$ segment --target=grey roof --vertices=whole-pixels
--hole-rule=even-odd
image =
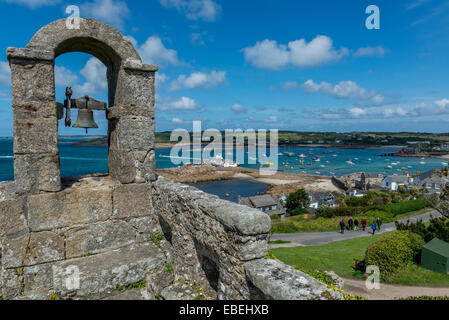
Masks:
[[[418,179],[419,177],[420,181],[422,181],[430,177],[434,174],[434,169],[427,171],[422,173],[418,175]]]
[[[408,183],[409,179],[410,178],[404,175],[389,175],[391,176],[387,176],[387,177],[391,182],[402,183]]]
[[[315,194],[311,194],[312,198],[312,202],[325,203],[323,202],[334,201],[336,200],[336,196],[334,194],[330,193],[313,193]]]
[[[258,195],[260,196],[256,196],[250,197],[248,198],[254,207],[259,208],[271,206],[278,205],[278,199],[271,195]]]
[[[431,183],[440,184],[447,184],[449,183],[449,179],[445,177],[442,177],[435,175],[421,181],[422,184]]]

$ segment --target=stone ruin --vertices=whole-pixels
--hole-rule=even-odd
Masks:
[[[327,286],[279,261],[266,259],[271,218],[260,211],[222,200],[193,188],[157,176],[155,172],[155,131],[154,86],[156,66],[142,63],[140,56],[127,38],[111,27],[95,20],[81,18],[80,29],[67,29],[64,19],[49,24],[37,32],[25,48],[8,48],[7,57],[11,67],[14,127],[14,182],[0,182],[0,229],[1,251],[0,274],[0,299],[293,299],[317,299],[342,298],[338,293],[328,290]],[[55,102],[54,59],[68,52],[84,52],[97,57],[107,68],[108,92],[108,110],[109,174],[87,176],[74,179],[61,179],[58,146],[58,121],[62,116],[60,106]]]

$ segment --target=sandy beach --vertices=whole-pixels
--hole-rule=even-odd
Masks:
[[[331,177],[301,174],[296,174],[280,172],[270,176],[260,175],[259,170],[239,167],[235,168],[219,168],[206,165],[202,166],[188,166],[157,170],[158,174],[174,181],[182,183],[191,183],[235,179],[242,179],[251,180],[266,184],[270,186],[268,193],[273,194],[278,196],[282,194],[289,193],[303,187],[310,192],[343,192],[332,184]]]

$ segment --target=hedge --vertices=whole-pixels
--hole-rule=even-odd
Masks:
[[[402,268],[412,263],[419,255],[425,243],[421,236],[408,231],[398,231],[377,240],[370,245],[366,251],[365,256],[365,262],[367,266],[372,265],[378,266],[381,272],[381,278],[385,279],[390,275]]]
[[[390,212],[394,215],[398,215],[416,211],[423,209],[427,207],[428,207],[428,203],[426,199],[422,197],[415,200],[403,201],[404,202],[395,203],[384,206],[384,209]]]

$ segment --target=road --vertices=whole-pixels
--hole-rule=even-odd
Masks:
[[[340,231],[328,232],[301,233],[287,234],[272,234],[270,241],[278,240],[289,241],[291,242],[287,244],[271,244],[272,248],[304,246],[311,246],[325,244],[333,242],[346,240],[361,237],[372,236],[371,230],[369,226],[365,232],[361,230],[357,231],[347,231],[347,229],[343,235]],[[430,220],[431,215],[434,217],[439,217],[442,215],[436,211],[432,211],[412,218],[400,220],[404,222],[409,221],[414,222],[420,219],[426,222]],[[376,234],[380,234],[397,230],[394,222],[383,225],[380,232],[376,230]]]

